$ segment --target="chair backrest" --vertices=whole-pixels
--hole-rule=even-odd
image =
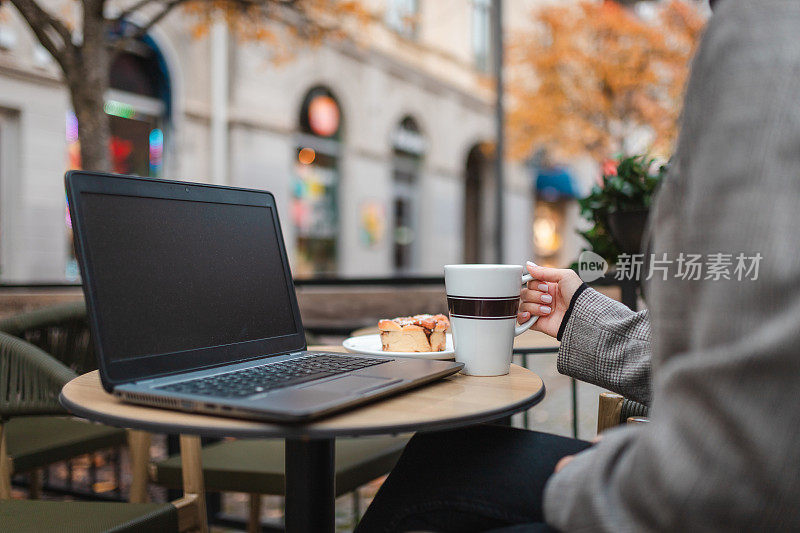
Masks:
[[[19,314],[0,320],[0,331],[20,338],[40,348],[79,374],[81,374],[97,369],[97,365],[88,324],[85,303],[80,300],[72,302],[50,306]]]
[[[16,337],[0,332],[0,424],[3,420],[16,416],[55,414],[61,414],[65,412],[58,402],[58,397],[63,386],[78,375],[40,349]]]
[[[645,405],[626,398],[618,394],[609,392],[604,392],[599,394],[598,415],[598,434],[607,429],[621,424],[630,423],[640,423],[645,422],[649,412],[649,408]]]

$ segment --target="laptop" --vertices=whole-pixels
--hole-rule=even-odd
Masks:
[[[71,170],[65,178],[74,239],[101,380],[105,390],[127,402],[200,413],[285,422],[302,422],[362,404],[457,373],[464,365],[456,362],[315,352],[308,350],[273,194],[264,191]]]

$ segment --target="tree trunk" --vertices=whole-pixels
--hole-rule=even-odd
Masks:
[[[111,171],[110,146],[110,119],[104,111],[104,97],[109,85],[110,52],[106,38],[106,21],[103,15],[103,0],[84,0],[83,42],[80,48],[80,58],[72,72],[67,73],[67,80],[73,107],[78,123],[78,136],[80,144],[81,165],[84,170]]]
[[[107,172],[111,170],[110,151],[110,129],[109,118],[103,110],[105,88],[94,84],[77,82],[69,84],[72,104],[78,123],[78,137],[80,145],[81,169]]]

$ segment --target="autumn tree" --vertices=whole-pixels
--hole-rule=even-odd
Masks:
[[[508,120],[512,155],[528,158],[535,150],[544,148],[556,160],[587,153],[599,161],[624,149],[624,140],[633,132],[642,128],[650,129],[655,150],[668,151],[676,134],[681,98],[694,48],[704,25],[704,18],[695,3],[677,0],[651,5],[652,16],[645,18],[613,1],[603,2],[585,0],[571,4],[542,6],[532,13],[532,30],[513,36],[508,52],[510,110]]]
[[[104,0],[63,0],[79,7],[79,15],[75,21],[56,14],[57,3],[44,0],[9,0],[26,22],[39,42],[51,55],[61,70],[78,123],[81,162],[84,169],[109,170],[110,120],[104,112],[104,97],[109,85],[109,70],[114,54],[131,46],[168,15],[180,8],[184,15],[193,17],[198,35],[214,20],[224,20],[240,38],[262,41],[266,46],[307,43],[316,44],[327,38],[340,37],[370,17],[357,1],[343,0],[134,0],[119,2]],[[129,22],[134,18],[146,21],[137,25]]]

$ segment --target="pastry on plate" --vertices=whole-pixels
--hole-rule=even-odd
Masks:
[[[409,317],[402,317],[381,320],[378,325],[383,351],[388,352],[429,352],[444,351],[446,347],[446,333],[450,325],[449,319],[444,315],[421,314]]]

